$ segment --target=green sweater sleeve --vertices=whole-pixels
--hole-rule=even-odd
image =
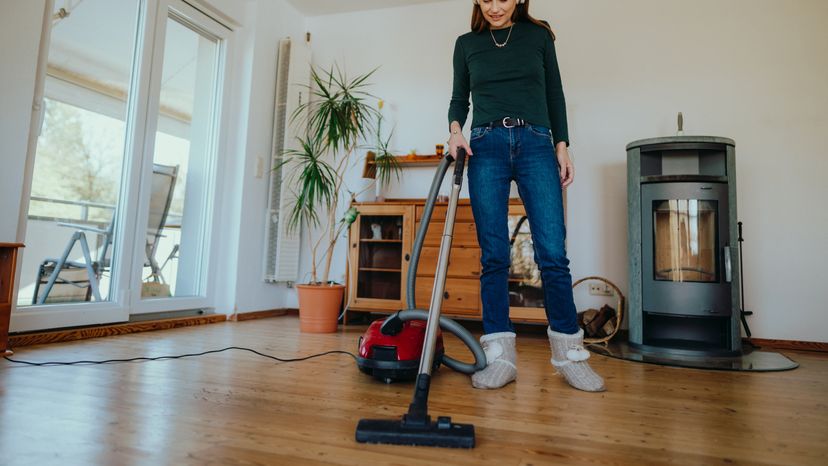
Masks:
[[[561,77],[557,59],[554,41],[549,34],[546,34],[546,44],[544,60],[546,79],[546,92],[547,104],[552,133],[555,144],[562,141],[569,145],[569,141],[566,106]]]
[[[449,125],[453,121],[458,121],[462,129],[465,124],[469,110],[469,101],[470,89],[469,72],[464,52],[460,38],[458,37],[455,46],[453,58],[453,89],[448,114]]]

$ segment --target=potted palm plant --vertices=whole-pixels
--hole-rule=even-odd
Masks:
[[[329,280],[330,271],[336,242],[345,229],[355,220],[358,212],[352,207],[343,214],[337,214],[348,197],[355,195],[345,187],[345,177],[360,149],[376,135],[379,146],[373,162],[378,179],[388,182],[391,173],[398,170],[396,159],[387,151],[387,140],[382,139],[379,128],[381,113],[370,103],[377,99],[367,92],[368,80],[375,70],[351,79],[335,65],[330,70],[320,70],[315,67],[311,70],[312,85],[310,89],[311,99],[301,105],[292,116],[291,123],[303,127],[304,136],[299,138],[298,148],[284,151],[281,164],[293,164],[294,179],[289,181],[294,188],[294,202],[288,218],[288,227],[294,230],[304,223],[312,258],[310,283],[297,285],[300,311],[300,330],[308,332],[332,332],[336,330],[339,311],[344,293],[344,285]]]

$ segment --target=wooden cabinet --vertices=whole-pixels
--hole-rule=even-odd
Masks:
[[[8,346],[8,336],[9,326],[14,290],[17,255],[17,249],[24,246],[22,244],[12,243],[0,243],[0,355],[6,354],[10,354]]]
[[[481,317],[479,280],[463,278],[447,278],[441,310],[445,315],[460,315],[472,317]],[[434,276],[417,276],[415,303],[418,309],[428,309],[431,299]]]
[[[394,311],[405,308],[406,295],[405,282],[407,276],[413,238],[412,228],[415,208],[409,204],[354,204],[360,213],[350,230],[348,280],[348,296],[349,308],[376,311]]]
[[[420,199],[390,201],[379,203],[358,203],[353,205],[361,212],[356,223],[351,227],[350,241],[348,293],[349,311],[394,312],[406,307],[406,280],[414,238],[422,218],[425,201]],[[469,200],[461,200],[456,213],[454,233],[442,309],[443,314],[450,317],[472,319],[481,319],[480,285],[481,263],[476,229]],[[545,323],[540,275],[535,264],[528,222],[524,220],[525,212],[520,200],[513,200],[509,208],[509,232],[513,238],[512,259],[509,286],[512,319],[517,322]],[[435,208],[425,239],[419,262],[415,287],[415,303],[418,308],[427,309],[430,303],[439,248],[447,208],[446,204],[438,204]],[[372,238],[372,225],[402,225],[402,237],[397,248],[388,245],[380,246],[365,238]],[[367,272],[376,268],[377,260],[389,266],[387,271],[373,274]],[[376,258],[381,249],[382,258]]]
[[[479,277],[481,272],[480,255],[480,248],[458,247],[454,244],[452,250],[449,260],[447,276],[450,278]],[[435,246],[423,246],[420,258],[420,262],[418,268],[418,276],[434,276],[438,259],[439,247]]]

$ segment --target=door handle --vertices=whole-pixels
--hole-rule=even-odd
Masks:
[[[731,260],[730,247],[728,246],[723,247],[724,253],[724,258],[725,280],[729,284],[732,280],[732,269]]]

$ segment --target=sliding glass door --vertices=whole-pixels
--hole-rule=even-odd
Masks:
[[[222,80],[224,35],[228,31],[181,1],[170,1],[165,14],[158,17],[157,29],[165,31],[156,40],[155,61],[163,64],[154,69],[153,103],[151,110],[150,138],[144,171],[153,175],[142,185],[149,196],[144,197],[138,222],[145,228],[146,244],[137,251],[136,261],[142,263],[142,279],[140,283],[140,302],[135,303],[132,313],[138,313],[206,307],[211,301],[207,286],[213,206],[220,100],[220,85]]]
[[[230,31],[180,0],[54,0],[49,44],[40,53],[48,53],[42,122],[34,156],[25,243],[13,332],[125,321],[131,314],[207,307],[212,303],[208,291],[210,244],[225,45]]]

